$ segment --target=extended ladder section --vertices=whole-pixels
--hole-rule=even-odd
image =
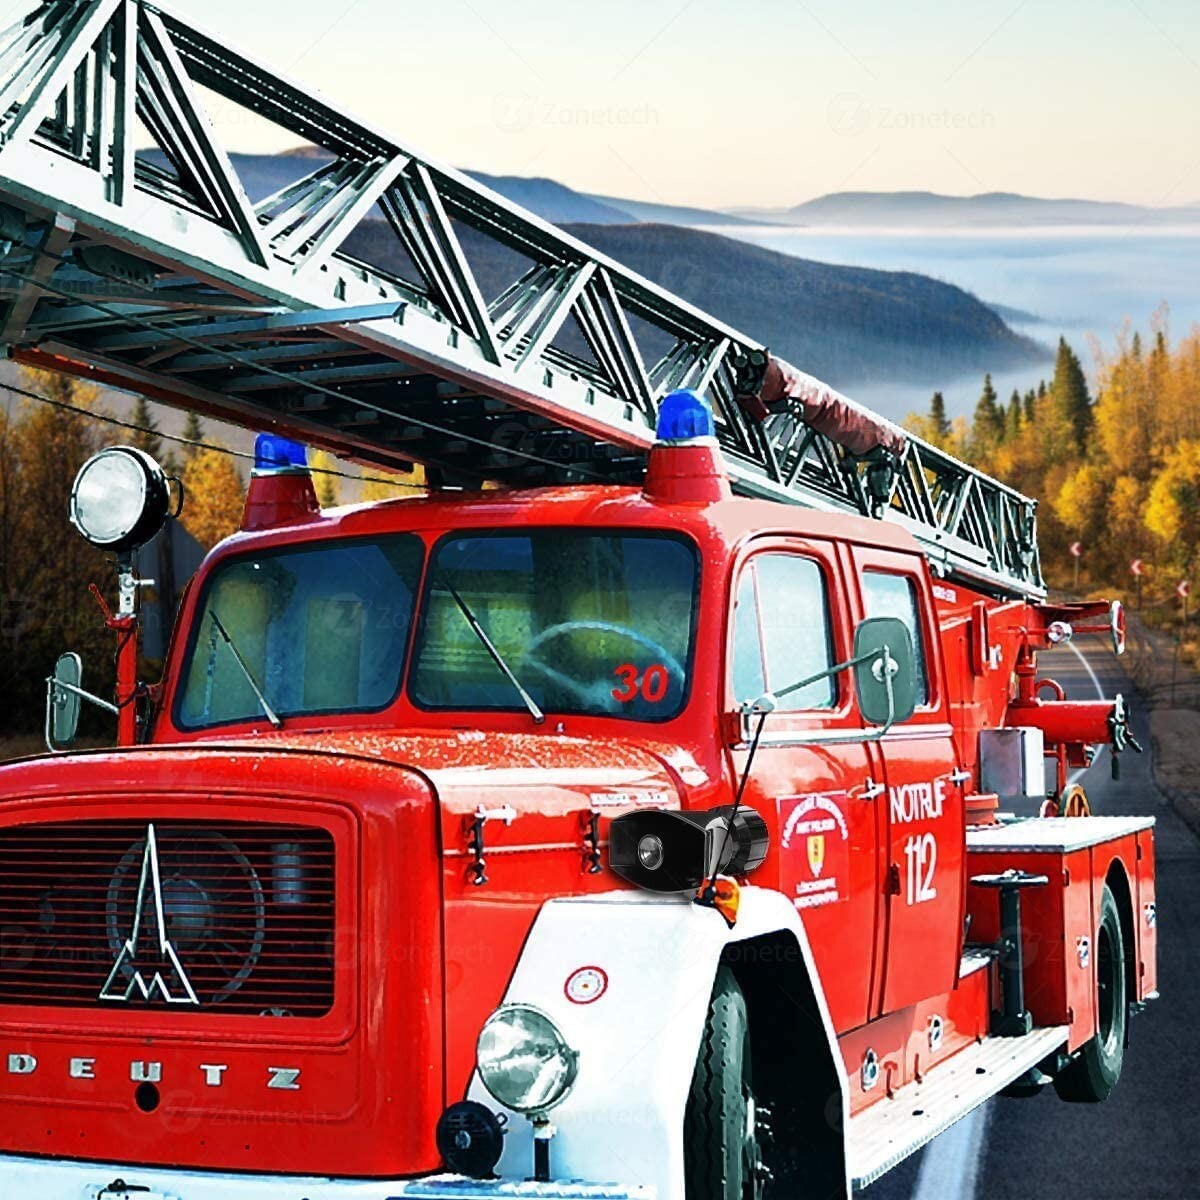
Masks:
[[[356,460],[393,468],[422,463],[447,484],[493,479],[509,485],[641,480],[661,398],[676,387],[698,388],[710,398],[734,488],[743,495],[896,520],[914,532],[938,572],[1000,595],[1044,596],[1036,543],[1036,504],[770,357],[764,347],[452,169],[432,162],[171,13],[143,0],[49,0],[0,35],[0,158],[1,342],[18,362],[81,375],[214,417],[292,434]],[[275,144],[305,147],[303,154],[271,160],[281,174],[267,195],[242,158],[223,149],[212,116],[223,127],[273,127]]]

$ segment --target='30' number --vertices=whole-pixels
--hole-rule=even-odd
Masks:
[[[662,702],[665,698],[669,689],[670,679],[666,667],[661,664],[654,664],[648,667],[643,674],[635,664],[622,664],[615,669],[614,673],[621,685],[612,690],[613,698],[622,703],[630,702],[641,696],[647,703],[656,704]]]

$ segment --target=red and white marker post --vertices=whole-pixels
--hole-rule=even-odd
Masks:
[[[1074,560],[1074,581],[1073,590],[1078,593],[1080,560],[1083,553],[1083,544],[1079,541],[1075,541],[1069,546],[1069,551]]]
[[[1142,606],[1142,579],[1145,572],[1143,560],[1135,558],[1130,564],[1130,570],[1136,581],[1136,607],[1139,612]]]
[[[1182,603],[1180,630],[1175,643],[1175,653],[1173,661],[1171,688],[1171,704],[1175,703],[1176,680],[1178,663],[1180,657],[1182,643],[1186,630],[1188,618],[1188,599],[1190,595],[1190,580],[1184,579],[1179,582],[1175,590]]]

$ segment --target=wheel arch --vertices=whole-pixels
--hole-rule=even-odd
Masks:
[[[1121,924],[1127,1000],[1136,999],[1138,992],[1138,978],[1137,974],[1138,952],[1136,941],[1137,933],[1131,884],[1125,866],[1119,858],[1114,858],[1105,876],[1105,883],[1114,896]],[[1125,1034],[1128,1039],[1128,1023]]]
[[[810,970],[794,931],[782,928],[729,944],[722,953],[722,961],[730,967],[746,999],[755,1097],[771,1108],[774,1138],[767,1159],[779,1186],[776,1195],[791,1196],[807,1192],[822,1196],[835,1196],[847,1175],[844,1093],[844,1071],[829,1051],[818,993],[819,983]]]

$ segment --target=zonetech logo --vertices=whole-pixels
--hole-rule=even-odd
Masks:
[[[167,1004],[199,1006],[199,1000],[167,932],[155,826],[151,823],[148,828],[131,932],[123,947],[99,996],[100,1000],[127,1003],[136,995],[149,1002],[157,992]],[[144,927],[151,898],[154,903],[151,910],[157,933],[157,962],[148,983],[139,956],[140,946],[146,934]],[[128,973],[128,984],[121,991],[120,980],[123,972]]]

